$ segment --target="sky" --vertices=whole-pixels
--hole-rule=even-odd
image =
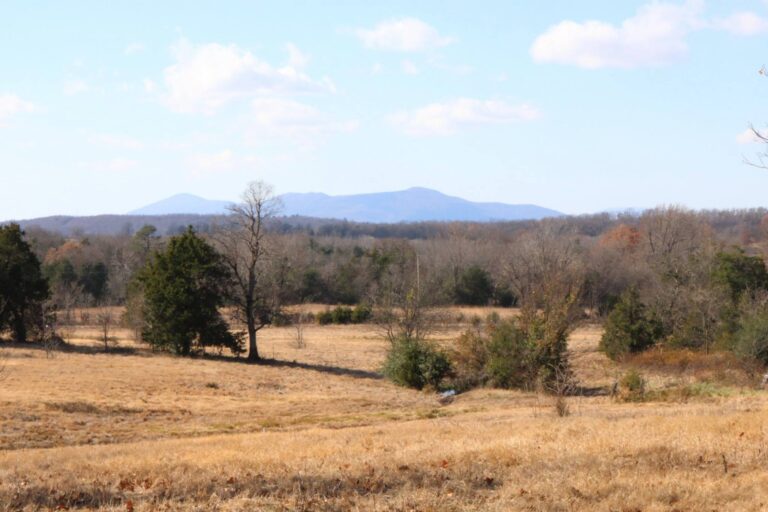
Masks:
[[[84,215],[125,212],[180,192],[233,201],[253,179],[271,183],[277,192],[322,192],[335,195],[398,190],[420,185],[475,201],[537,204],[571,214],[672,204],[698,209],[768,206],[768,171],[744,163],[767,149],[752,138],[747,128],[768,129],[768,77],[759,72],[768,62],[768,0],[617,1],[613,0],[392,1],[382,2],[336,1],[51,1],[3,0],[0,11],[0,219],[20,219],[59,214]]]

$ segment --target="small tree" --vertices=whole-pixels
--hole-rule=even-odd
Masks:
[[[99,337],[103,344],[104,351],[108,352],[110,346],[117,344],[117,338],[112,335],[115,319],[112,309],[107,306],[102,305],[99,308],[96,319],[99,327]]]
[[[171,238],[165,250],[157,253],[148,263],[139,276],[144,295],[144,326],[142,337],[155,347],[182,355],[190,355],[194,349],[203,349],[207,346],[227,347],[236,354],[241,351],[240,340],[229,332],[225,321],[218,310],[224,305],[225,291],[224,287],[229,275],[215,249],[195,234],[191,227],[182,235]]]
[[[465,305],[487,305],[493,295],[494,287],[489,272],[478,266],[471,266],[464,271],[461,275],[454,291],[455,303]]]
[[[42,275],[40,262],[24,238],[24,233],[18,224],[11,224],[0,227],[0,332],[9,327],[15,342],[26,342],[30,328],[34,329],[39,333],[43,331],[45,322],[43,311],[43,303],[49,296],[48,281]]]
[[[307,313],[302,306],[297,312],[295,318],[293,325],[295,332],[295,340],[296,348],[301,349],[306,348],[305,329],[308,317]]]
[[[660,323],[652,314],[647,311],[645,305],[640,301],[637,289],[631,288],[625,292],[607,318],[605,329],[600,342],[600,349],[612,359],[617,359],[626,354],[643,351],[653,345],[662,335],[662,327]]]

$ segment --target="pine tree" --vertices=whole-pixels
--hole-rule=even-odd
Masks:
[[[18,224],[10,224],[5,226],[0,226],[0,332],[9,328],[15,341],[26,342],[30,328],[41,328],[43,323],[42,303],[49,297],[48,281],[42,275],[40,262],[24,238],[24,233]]]
[[[180,355],[189,355],[194,351],[210,346],[225,347],[238,354],[242,351],[240,337],[232,335],[218,309],[224,305],[225,288],[229,275],[219,255],[211,245],[195,234],[191,226],[186,232],[171,239],[165,249],[155,254],[138,276],[144,292],[144,328],[142,332],[143,339],[157,348],[170,351]]]

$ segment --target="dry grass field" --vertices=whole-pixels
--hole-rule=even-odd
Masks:
[[[399,389],[377,375],[387,346],[372,326],[308,326],[305,349],[294,348],[294,328],[267,328],[259,339],[268,364],[250,365],[230,358],[182,359],[154,353],[132,343],[128,331],[117,331],[121,342],[111,354],[100,353],[96,327],[79,327],[72,332],[72,347],[50,358],[39,348],[3,346],[0,383],[0,510],[229,511],[275,510],[445,511],[482,510],[602,510],[607,511],[768,510],[768,396],[756,390],[736,371],[724,372],[688,360],[666,367],[650,360],[636,361],[652,387],[662,388],[685,384],[698,391],[640,403],[620,403],[603,393],[623,371],[596,351],[601,330],[589,326],[578,329],[570,340],[573,364],[582,387],[593,392],[569,398],[571,416],[557,417],[550,397],[533,393],[481,389],[458,395],[452,403],[441,404],[434,393]],[[453,325],[435,336],[448,346],[463,326]],[[456,311],[450,315],[485,316],[488,310]]]

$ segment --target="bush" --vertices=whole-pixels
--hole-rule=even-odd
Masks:
[[[539,384],[551,384],[559,374],[567,374],[567,361],[564,353],[558,349],[563,344],[565,333],[548,333],[540,320],[527,325],[518,320],[499,320],[488,325],[485,333],[475,329],[467,330],[457,341],[456,348],[452,355],[455,369],[456,386],[464,389],[479,385],[489,385],[501,388],[532,389]]]
[[[647,312],[645,307],[640,301],[636,289],[630,289],[622,295],[619,301],[609,315],[605,325],[605,330],[600,342],[600,349],[612,359],[617,359],[628,353],[634,353],[642,351],[653,345],[662,335],[661,323],[655,317]]]
[[[645,397],[645,388],[646,384],[645,380],[641,374],[635,370],[630,370],[622,377],[618,384],[618,391],[617,389],[618,398],[625,401],[642,401]]]
[[[288,314],[280,313],[273,316],[272,321],[272,326],[277,327],[286,327],[292,325],[293,319]]]
[[[486,372],[486,367],[488,360],[488,338],[478,331],[474,329],[470,329],[462,334],[457,341],[454,350],[451,355],[455,375],[454,386],[461,390],[469,389],[476,386],[485,384],[488,379]]]
[[[342,325],[364,323],[372,318],[372,309],[366,305],[360,304],[353,309],[345,306],[338,306],[332,310],[327,310],[316,315],[316,322],[321,325],[338,324]]]
[[[358,304],[352,312],[351,322],[355,324],[364,323],[368,321],[372,318],[373,313],[371,307],[365,304]]]
[[[327,325],[332,324],[334,319],[332,311],[328,310],[320,312],[316,315],[316,320],[319,325]]]
[[[514,322],[501,322],[492,331],[488,348],[488,359],[486,363],[486,372],[490,384],[496,387],[507,388],[531,389],[535,384],[536,378],[539,371],[535,347],[525,332]]]
[[[738,356],[744,359],[755,360],[768,365],[768,306],[764,306],[752,311],[748,311],[743,314],[738,324],[738,329],[733,337],[732,348],[733,352]]]
[[[426,385],[438,390],[444,378],[450,373],[451,365],[449,360],[445,353],[433,345],[423,340],[408,338],[401,338],[394,341],[385,361],[382,373],[396,384],[416,389],[423,389]]]
[[[462,273],[454,290],[454,299],[457,304],[468,305],[486,305],[492,297],[493,291],[493,284],[489,273],[480,267],[476,266],[471,266]]]

